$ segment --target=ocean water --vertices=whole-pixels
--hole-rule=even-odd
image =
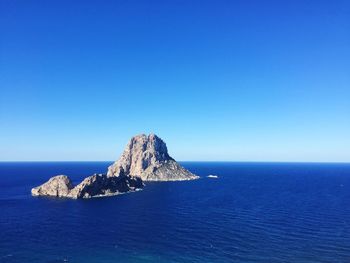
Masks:
[[[94,173],[105,172],[109,162],[63,162],[51,163],[0,163],[0,262],[86,262],[261,262],[350,262],[350,164],[246,163],[212,163],[184,162],[184,166],[202,177],[198,180],[185,182],[148,183],[142,191],[113,197],[84,200],[75,200],[31,197],[29,189],[42,183],[52,176],[58,174],[67,174],[76,182],[86,176]],[[218,179],[206,178],[210,174],[219,175]]]

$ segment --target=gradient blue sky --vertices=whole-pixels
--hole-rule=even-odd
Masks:
[[[112,160],[117,159],[131,135],[154,132],[165,140],[172,156],[180,160],[265,161],[350,161],[350,1],[259,1],[189,1],[34,1],[0,0],[0,160]]]

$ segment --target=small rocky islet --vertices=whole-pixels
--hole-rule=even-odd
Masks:
[[[43,184],[30,190],[33,196],[45,196],[69,198],[75,199],[117,195],[118,194],[140,190],[144,187],[144,181],[176,181],[193,180],[199,178],[176,162],[168,153],[167,147],[164,141],[154,134],[147,135],[141,134],[131,138],[120,158],[116,162],[109,166],[106,174],[96,174],[87,177],[75,187],[67,175],[58,175],[51,178]]]

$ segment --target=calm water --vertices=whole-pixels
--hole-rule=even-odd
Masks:
[[[105,172],[109,162],[82,163],[0,163],[0,262],[171,262],[350,262],[350,164],[293,164],[251,163],[182,163],[186,167],[203,177],[199,180],[186,182],[148,183],[143,191],[114,197],[85,200],[73,200],[42,198],[34,198],[30,196],[30,189],[57,174],[68,174],[75,181],[96,172]],[[220,179],[205,178],[209,174],[218,174]]]

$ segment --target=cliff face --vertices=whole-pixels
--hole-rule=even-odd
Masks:
[[[75,198],[86,198],[102,196],[108,196],[138,190],[144,186],[143,181],[173,181],[190,180],[200,178],[178,164],[174,159],[169,156],[166,145],[160,138],[153,134],[147,135],[140,135],[136,136],[131,139],[119,160],[109,167],[107,174],[95,174],[86,178],[74,188],[70,179],[64,175],[55,176],[45,183],[37,187],[33,188],[31,192],[33,196],[45,196]]]
[[[174,159],[169,156],[167,147],[163,140],[154,134],[146,135],[142,134],[131,138],[119,160],[108,168],[107,176],[110,177],[118,176],[122,170],[127,174],[132,176],[139,177],[145,181],[176,181],[197,179],[198,177],[179,165]]]

